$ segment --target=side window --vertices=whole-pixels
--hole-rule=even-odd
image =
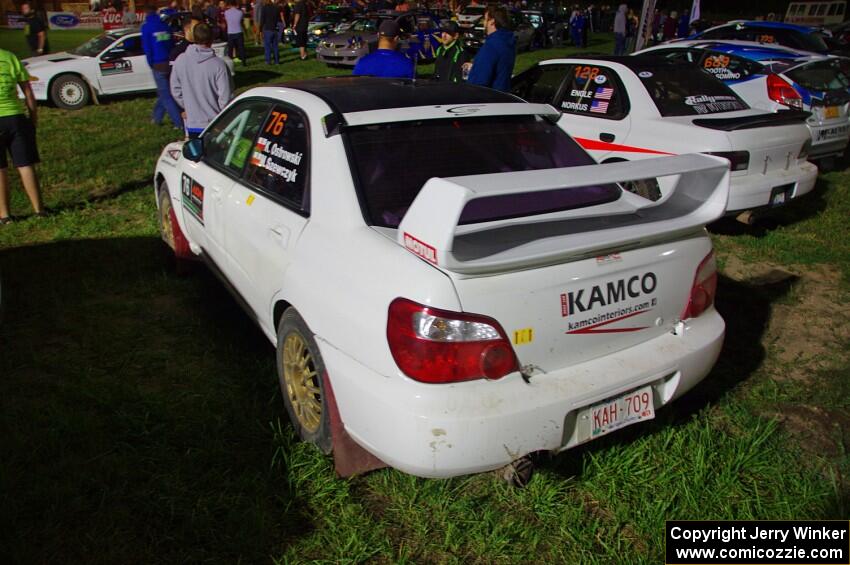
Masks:
[[[566,113],[610,119],[622,119],[628,114],[628,101],[623,88],[615,72],[605,67],[589,64],[587,65],[575,65],[567,69],[566,83],[562,98],[557,107]]]
[[[760,64],[735,56],[720,52],[708,51],[704,53],[699,66],[705,71],[711,74],[716,78],[723,81],[735,81],[744,79],[759,72],[760,68]]]
[[[532,68],[517,77],[512,92],[529,102],[551,104],[556,105],[555,99],[564,80],[565,72],[571,67],[563,65],[540,65]]]
[[[140,36],[135,36],[124,39],[111,48],[107,53],[110,58],[122,58],[126,57],[139,56],[144,54]]]
[[[687,63],[694,63],[698,60],[699,56],[694,50],[686,49],[665,49],[663,50],[657,50],[653,52],[653,54],[670,60]]]
[[[401,35],[408,35],[415,32],[415,25],[414,20],[412,16],[404,16],[398,20],[399,28]]]
[[[309,133],[306,119],[302,113],[292,108],[277,104],[272,108],[262,126],[245,172],[245,181],[286,205],[305,212],[308,208],[305,196],[308,179],[307,174],[309,163]]]
[[[249,100],[232,107],[211,126],[204,135],[203,140],[205,162],[225,172],[236,175],[240,175],[246,163],[252,148],[254,140],[265,118],[271,104],[261,100]]]

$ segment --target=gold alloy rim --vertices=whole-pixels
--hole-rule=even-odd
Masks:
[[[289,400],[299,424],[308,432],[313,433],[318,430],[322,415],[321,392],[319,386],[319,380],[311,354],[304,339],[300,334],[294,332],[287,335],[284,342],[282,363],[286,390]]]
[[[165,198],[160,211],[160,224],[163,238],[168,245],[173,249],[176,247],[173,229],[170,216],[172,207],[170,199]]]

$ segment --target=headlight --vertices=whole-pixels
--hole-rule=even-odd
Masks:
[[[321,35],[322,35],[323,31],[322,29],[315,29],[313,33],[318,36]]]
[[[331,43],[327,41],[323,42],[322,43],[322,47],[329,49],[330,49],[333,47]]]

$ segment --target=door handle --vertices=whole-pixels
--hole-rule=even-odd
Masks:
[[[609,143],[614,141],[615,139],[615,135],[610,133],[606,133],[604,132],[599,134],[599,138],[601,141]]]

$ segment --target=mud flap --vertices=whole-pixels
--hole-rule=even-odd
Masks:
[[[352,439],[345,429],[340,417],[332,386],[327,371],[324,376],[324,389],[327,396],[327,407],[329,412],[335,470],[338,477],[344,478],[378,469],[388,467],[388,465],[363,448]]]
[[[173,249],[176,259],[196,260],[197,258],[192,252],[188,242],[179,225],[173,208],[171,208],[169,216],[174,236],[174,240],[175,248]]]

